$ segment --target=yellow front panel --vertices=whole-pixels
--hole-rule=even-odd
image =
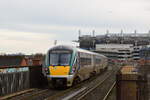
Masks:
[[[50,75],[68,75],[70,70],[70,66],[51,66],[49,67],[50,71]]]

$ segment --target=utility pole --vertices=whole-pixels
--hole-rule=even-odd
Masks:
[[[123,44],[124,39],[123,30],[121,30],[121,44]]]
[[[95,30],[93,30],[92,32],[93,38],[95,35]]]
[[[92,40],[93,44],[93,47],[92,47],[94,51],[95,45],[95,37],[94,39],[95,35],[95,30],[92,31],[93,39],[92,37],[93,41]]]
[[[81,30],[78,30],[79,37],[81,37]]]
[[[106,34],[108,35],[109,34],[109,30],[106,30]]]
[[[55,40],[54,43],[54,45],[57,45],[57,40]]]

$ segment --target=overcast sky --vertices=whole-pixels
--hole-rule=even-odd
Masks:
[[[78,40],[78,30],[81,29],[82,34],[90,34],[93,29],[95,30],[97,35],[105,33],[108,28],[110,32],[120,32],[121,28],[125,32],[133,32],[136,28],[138,32],[147,32],[150,28],[150,0],[0,0],[0,52],[4,53],[15,53],[20,52],[28,54],[33,53],[40,52],[44,53],[54,44],[54,40],[58,40],[58,43],[63,44],[70,44],[72,40]]]

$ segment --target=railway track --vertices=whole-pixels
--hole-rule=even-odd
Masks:
[[[46,100],[82,100],[86,98],[86,100],[88,100],[86,97],[95,90],[95,89],[103,84],[103,85],[107,83],[105,82],[108,82],[108,80],[111,80],[112,84],[111,82],[112,85],[115,80],[115,74],[117,71],[112,70],[110,74],[110,71],[107,72],[100,76],[99,77],[98,81],[97,79],[96,79],[89,82],[85,82],[85,83],[81,85],[80,83],[80,85],[73,88],[70,89],[72,90],[67,90],[62,92],[61,94],[61,92],[56,94],[56,95],[51,96],[45,99]],[[111,79],[114,74],[113,82]],[[110,85],[107,85],[107,88],[110,88]],[[106,93],[105,91],[105,94],[101,97],[104,98],[104,96]],[[94,98],[90,98],[89,100],[93,99]],[[101,98],[100,100],[102,100]]]
[[[50,99],[51,100],[55,99],[55,98],[63,95],[69,92],[69,91],[73,91],[74,89],[79,87],[80,85],[86,83],[84,82],[82,83],[77,85],[71,88],[70,88],[63,90],[59,89],[61,90],[51,89],[46,88],[48,89],[34,89],[31,91],[29,91],[22,93],[19,92],[14,94],[13,96],[10,96],[6,98],[6,97],[2,99],[5,100],[42,100],[46,99],[44,100]]]
[[[49,88],[44,89],[40,89],[36,91],[27,93],[10,99],[8,100],[61,100],[59,99],[66,100],[70,100],[68,99],[75,100],[81,100],[83,99],[92,92],[98,87],[102,84],[105,84],[105,81],[110,78],[112,74],[115,71],[113,70],[111,71],[107,71],[104,73],[98,76],[95,76],[91,78],[88,80],[84,81],[79,84],[77,84],[77,85],[70,88],[64,90],[48,89]],[[101,98],[100,100],[102,100]]]
[[[31,94],[29,96],[25,96],[19,99],[20,100],[30,100],[34,98],[38,95],[39,96],[41,96],[45,94],[50,90],[46,89],[43,89],[45,90],[41,90]]]
[[[84,92],[79,93],[79,96],[76,97],[75,95],[73,98],[77,98],[77,100],[81,100],[93,91],[99,86],[105,82],[108,78],[109,76],[110,78],[111,74],[107,76],[106,75],[105,79],[104,79],[93,87],[88,88],[83,91]]]
[[[70,95],[67,93],[73,93],[71,92],[77,91],[84,87],[86,85],[88,84],[86,83],[95,83],[94,80],[98,77],[100,76],[96,76],[91,79],[84,81],[79,84],[78,83],[75,87],[74,85],[73,87],[58,93],[54,95],[48,97],[43,100],[58,100],[62,99],[63,100],[64,97],[64,99],[65,100],[64,96],[65,97],[66,95]],[[101,77],[104,76],[106,76],[104,75],[109,73],[107,71],[105,74],[104,72],[101,76]]]
[[[28,100],[32,98],[37,95],[43,94],[45,92],[49,90],[47,89],[33,89],[32,91],[28,91],[28,92],[22,94],[18,94],[17,96],[17,94],[11,97],[4,99],[2,100]]]
[[[108,100],[109,96],[110,96],[112,91],[115,87],[116,86],[116,82],[114,82],[109,90],[103,99],[104,100]]]
[[[69,100],[69,99],[78,100],[89,100],[93,99],[98,100],[102,100],[103,96],[107,93],[104,91],[106,91],[108,87],[109,89],[109,85],[107,85],[111,83],[109,82],[110,80],[113,81],[109,78],[113,75],[112,74],[108,74],[110,75],[107,75],[104,79],[100,81],[96,84],[93,86],[89,86],[91,87],[87,88],[83,91],[82,91],[76,95],[68,99]],[[102,95],[95,95],[99,93]]]
[[[10,99],[14,97],[21,96],[21,95],[29,93],[35,91],[35,89],[29,89],[22,91],[11,94],[1,97],[0,96],[0,100],[6,100]]]

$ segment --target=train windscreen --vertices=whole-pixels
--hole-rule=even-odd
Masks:
[[[71,52],[69,51],[51,51],[50,54],[50,65],[53,66],[64,66],[69,65],[71,57]]]

